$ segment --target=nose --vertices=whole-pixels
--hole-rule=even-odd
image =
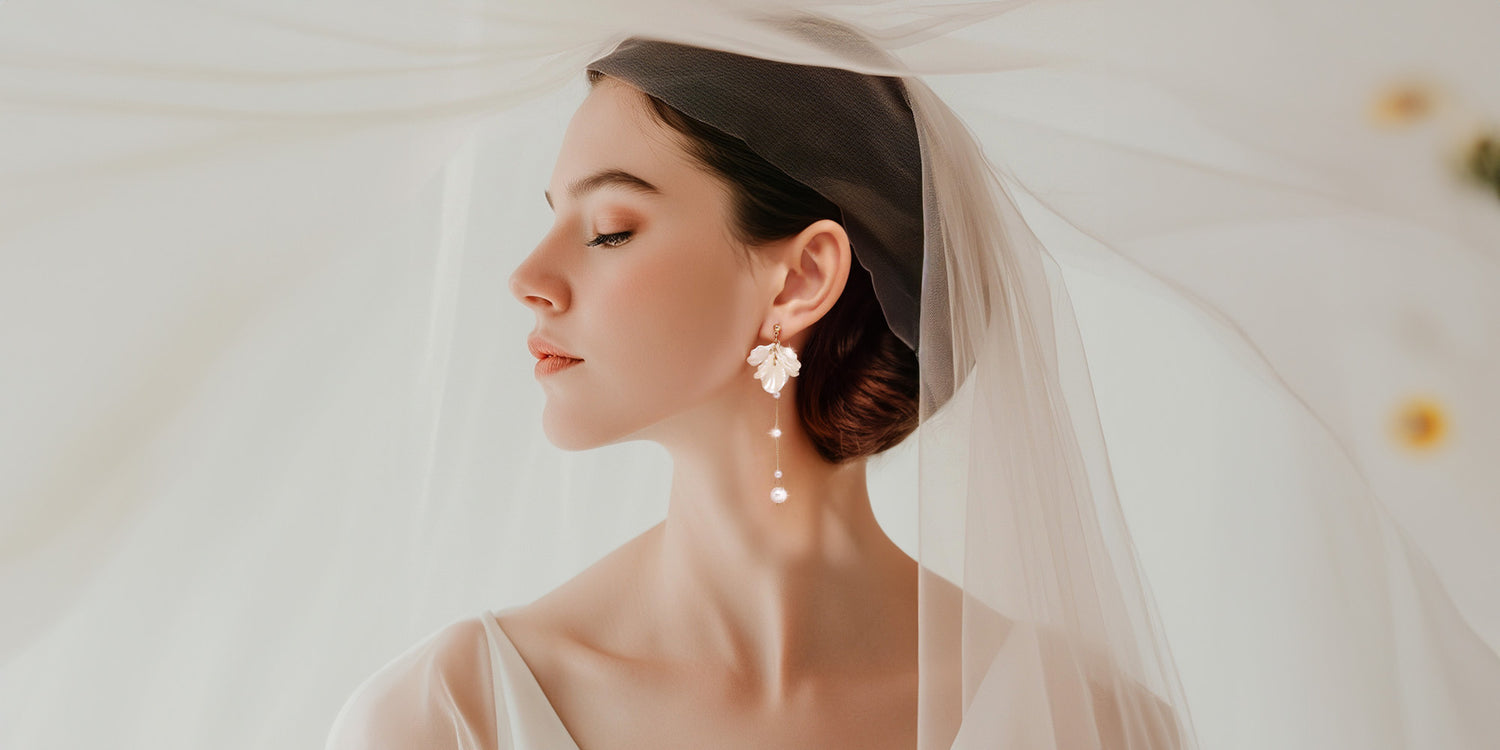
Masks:
[[[549,309],[553,312],[561,312],[568,306],[569,292],[566,282],[550,259],[547,250],[549,239],[545,239],[528,255],[509,277],[508,286],[511,294],[524,305],[538,312]]]

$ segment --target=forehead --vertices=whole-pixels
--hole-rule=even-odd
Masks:
[[[640,177],[657,186],[666,194],[672,185],[693,186],[712,179],[686,150],[678,133],[659,121],[650,110],[649,100],[639,90],[610,78],[598,81],[570,120],[548,190],[554,200],[567,200],[567,187],[579,179],[606,169],[618,169]]]

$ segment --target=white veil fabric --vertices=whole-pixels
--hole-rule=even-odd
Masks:
[[[1485,2],[1319,4],[1142,2],[804,3],[795,8],[752,2],[62,2],[0,5],[0,298],[5,306],[0,408],[0,747],[319,747],[344,698],[368,675],[445,622],[541,594],[663,516],[666,457],[643,443],[569,455],[545,443],[523,338],[532,321],[503,285],[548,221],[539,195],[589,62],[636,35],[771,59],[904,77],[921,141],[924,231],[921,321],[922,427],[872,467],[877,515],[921,565],[921,748],[1484,748],[1500,737],[1500,489],[1500,307],[1492,295],[1500,279],[1500,91],[1484,87],[1500,10]],[[889,56],[877,59],[780,24],[800,12],[824,15],[856,28]]]

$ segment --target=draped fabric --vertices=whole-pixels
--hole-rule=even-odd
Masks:
[[[577,746],[530,668],[497,620],[512,609],[488,611],[457,621],[424,638],[368,678],[334,718],[328,745],[329,750],[428,747],[460,748],[464,750],[577,750]]]
[[[921,747],[1484,748],[1500,736],[1500,598],[1496,598],[1500,355],[1499,91],[1487,84],[1498,11],[1492,3],[1038,2],[774,5],[730,2],[92,2],[67,0],[0,5],[0,320],[0,596],[0,745],[7,747],[318,747],[349,698],[480,611],[526,602],[661,518],[667,465],[649,443],[567,454],[546,444],[523,341],[530,319],[502,282],[546,226],[540,191],[588,66],[631,36],[902,79],[920,144],[922,427],[871,467],[877,515],[921,565]],[[482,733],[527,686],[498,676],[495,631],[469,627],[443,676],[489,687],[473,747],[527,747]],[[838,19],[883,54],[787,22],[807,12]],[[399,704],[430,718],[453,706],[435,691]]]

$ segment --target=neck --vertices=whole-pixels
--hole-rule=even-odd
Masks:
[[[762,392],[763,408],[732,410],[752,417],[736,419],[721,413],[703,419],[718,428],[687,431],[694,438],[664,442],[673,458],[673,475],[667,520],[652,531],[649,558],[656,567],[648,593],[655,612],[674,614],[661,620],[661,642],[680,659],[716,661],[750,679],[776,698],[809,674],[837,670],[869,669],[916,660],[916,564],[883,533],[868,501],[864,459],[834,465],[818,455],[794,414],[794,395],[789,387],[778,404]],[[789,499],[778,505],[770,499],[775,461],[773,439],[767,434],[778,406],[781,412],[780,462]]]

